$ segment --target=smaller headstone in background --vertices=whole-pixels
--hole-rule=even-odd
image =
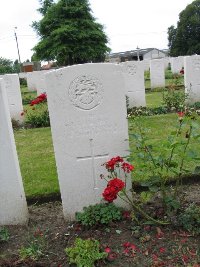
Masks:
[[[120,66],[122,67],[124,79],[125,79],[125,94],[128,98],[128,107],[130,108],[135,107],[146,106],[145,94],[144,75],[144,71],[143,64],[142,62],[134,61],[126,61],[128,62],[121,63]]]
[[[164,60],[162,59],[152,59],[150,63],[150,72],[151,86],[152,90],[154,88],[161,87],[165,87],[165,75]]]
[[[3,79],[5,83],[6,92],[8,97],[9,106],[10,114],[11,118],[13,119],[19,123],[23,123],[23,116],[21,116],[21,114],[23,110],[22,99],[20,87],[20,83],[18,74],[5,74],[3,77]]]
[[[0,79],[0,225],[10,225],[25,224],[28,219],[28,211],[20,171],[17,155],[13,133],[9,111],[9,106],[5,86],[3,79]]]
[[[184,77],[185,89],[185,93],[189,95],[188,96],[187,102],[190,104],[192,104],[200,101],[200,57],[199,55],[196,55],[192,56],[186,56],[184,59]]]
[[[27,72],[27,86],[29,91],[36,91],[36,82],[35,77],[33,72]]]
[[[39,95],[46,92],[46,87],[45,74],[53,70],[43,70],[39,71],[34,71],[33,73],[35,81],[36,81],[36,85],[37,95]]]
[[[174,57],[170,58],[171,66],[171,72],[174,74],[180,74],[180,71],[184,65],[184,57],[182,56],[178,56],[180,57]]]

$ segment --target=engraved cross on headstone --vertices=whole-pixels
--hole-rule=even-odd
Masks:
[[[90,155],[88,156],[81,157],[77,157],[77,161],[81,161],[90,159],[92,162],[91,166],[92,168],[92,173],[94,185],[94,190],[97,190],[98,189],[97,182],[99,178],[96,173],[95,166],[95,159],[99,159],[108,157],[109,154],[101,154],[95,155],[94,150],[93,143],[93,139],[88,140],[90,141]]]

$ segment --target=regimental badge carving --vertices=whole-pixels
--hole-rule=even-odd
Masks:
[[[126,68],[127,73],[131,75],[135,75],[137,70],[137,66],[134,64],[128,64],[127,63]]]
[[[88,110],[92,109],[100,104],[102,100],[103,94],[103,87],[100,81],[95,77],[88,75],[84,75],[78,77],[71,82],[69,88],[69,97],[74,106],[81,109]]]

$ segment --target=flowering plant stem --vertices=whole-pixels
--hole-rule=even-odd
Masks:
[[[139,205],[135,204],[134,203],[130,198],[124,189],[123,191],[122,191],[124,195],[127,198],[125,199],[120,196],[119,197],[125,202],[131,205],[132,208],[139,213],[146,219],[151,221],[157,224],[163,225],[167,225],[170,223],[166,221],[157,220],[152,217],[145,212],[144,210],[139,207]]]

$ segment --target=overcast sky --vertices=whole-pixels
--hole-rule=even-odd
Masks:
[[[167,0],[169,1],[154,0],[89,0],[93,14],[99,23],[103,24],[106,33],[109,39],[109,45],[113,52],[125,51],[135,49],[136,47],[143,48],[153,47],[161,49],[167,49],[167,28],[172,25],[176,25],[179,13],[189,4],[193,2],[193,0]],[[22,62],[28,59],[30,60],[32,53],[31,48],[39,41],[31,27],[32,21],[36,21],[40,19],[40,15],[36,10],[39,6],[39,0],[1,0],[0,33],[0,56],[14,60],[19,58],[18,57],[16,42],[14,36],[14,27],[18,27],[16,31],[18,37],[19,49]]]

